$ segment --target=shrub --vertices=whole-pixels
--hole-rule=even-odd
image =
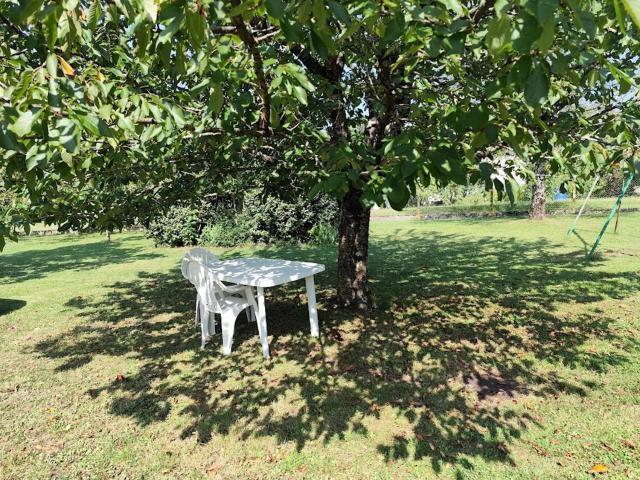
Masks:
[[[207,225],[203,229],[199,239],[199,244],[220,247],[232,247],[246,243],[252,239],[246,223],[241,221],[235,221],[231,219],[221,219],[218,223]]]
[[[306,242],[312,239],[311,230],[317,225],[336,225],[338,216],[337,202],[326,197],[319,197],[315,199],[300,198],[293,201],[285,201],[273,196],[261,196],[253,194],[245,199],[245,208],[241,215],[243,222],[247,224],[251,236],[251,240],[257,243],[290,242]]]
[[[199,227],[198,212],[194,209],[189,207],[173,206],[166,212],[151,222],[147,231],[147,237],[153,239],[155,244],[176,247],[181,246],[194,245],[198,239]]]
[[[335,244],[338,240],[338,231],[335,225],[324,223],[320,223],[313,226],[310,231],[310,239],[311,243],[318,244]]]

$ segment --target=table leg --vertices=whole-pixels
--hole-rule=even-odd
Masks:
[[[306,284],[306,290],[308,302],[309,316],[311,331],[311,336],[315,337],[319,337],[319,330],[315,291],[314,276],[312,275],[305,278]]]
[[[264,296],[264,289],[261,287],[257,287],[257,296],[258,306],[257,319],[258,329],[264,357],[269,359],[269,348],[267,334],[267,329],[266,314]]]

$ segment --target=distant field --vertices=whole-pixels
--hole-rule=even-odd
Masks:
[[[453,205],[443,206],[423,206],[420,210],[422,215],[446,215],[468,213],[486,213],[492,211],[490,203],[483,203],[473,204],[465,203],[463,200]],[[569,200],[563,201],[553,201],[547,203],[547,211],[551,213],[565,210],[569,213],[577,212],[581,205],[581,200],[578,200],[574,203]],[[586,208],[585,213],[595,210],[609,210],[615,202],[616,198],[598,198],[594,199],[590,199]],[[498,212],[505,212],[512,211],[527,212],[529,207],[528,202],[518,202],[513,206],[507,202],[497,202],[494,206],[494,210]],[[384,208],[372,210],[372,217],[406,215],[416,215],[416,207],[404,209],[400,211]],[[640,208],[640,196],[631,196],[623,199],[622,208]]]

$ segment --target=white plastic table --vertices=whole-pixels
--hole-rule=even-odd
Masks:
[[[258,311],[257,316],[258,329],[264,357],[269,358],[269,348],[267,336],[267,328],[264,295],[264,288],[273,287],[305,278],[308,304],[311,335],[315,337],[319,336],[318,320],[315,291],[314,275],[325,270],[324,265],[315,263],[261,258],[239,258],[214,263],[210,268],[220,280],[236,284],[255,286],[257,290]]]

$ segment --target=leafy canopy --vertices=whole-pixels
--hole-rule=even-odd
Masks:
[[[640,20],[638,1],[483,0],[395,1],[272,0],[226,1],[90,0],[13,0],[0,3],[0,167],[7,189],[23,202],[13,202],[0,216],[0,248],[20,225],[27,229],[31,219],[44,219],[71,227],[114,228],[136,220],[171,185],[190,196],[231,176],[259,176],[285,184],[293,175],[304,179],[312,195],[322,190],[338,197],[355,190],[365,205],[381,202],[384,194],[395,208],[402,208],[417,184],[482,181],[500,191],[512,192],[514,174],[528,175],[524,162],[547,154],[578,179],[635,147],[637,116],[627,106],[635,98],[638,51],[635,22]],[[495,154],[508,150],[516,153],[506,162],[494,162]]]

